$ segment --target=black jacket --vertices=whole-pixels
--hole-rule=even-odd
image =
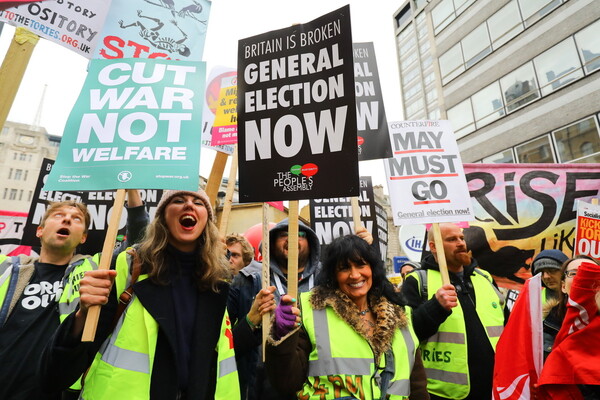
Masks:
[[[109,303],[102,307],[95,340],[90,343],[82,343],[80,337],[74,339],[69,333],[71,329],[74,315],[70,315],[60,327],[46,348],[41,359],[40,372],[44,389],[50,391],[63,390],[71,385],[88,368],[101,345],[112,330],[114,316],[116,309],[116,292],[113,285]],[[220,334],[221,323],[226,307],[229,285],[224,283],[219,286],[219,292],[205,291],[198,293],[191,360],[190,373],[194,378],[190,379],[187,391],[188,399],[213,399],[216,381],[217,359],[216,345]],[[134,284],[134,292],[144,307],[160,325],[151,380],[150,399],[175,399],[179,390],[177,379],[177,352],[173,302],[169,286],[158,285],[147,279]],[[216,325],[207,321],[219,321]]]
[[[471,400],[489,399],[492,395],[492,379],[495,353],[488,339],[484,328],[478,316],[475,308],[476,300],[476,294],[470,279],[478,263],[473,259],[472,263],[464,268],[463,279],[449,271],[450,283],[455,286],[460,306],[464,314],[467,343],[468,361],[471,390],[466,399]],[[420,340],[425,340],[437,332],[440,326],[451,313],[442,308],[434,296],[429,299],[423,299],[418,283],[413,273],[408,275],[402,286],[402,293],[408,305],[413,308],[413,325],[415,332]],[[433,256],[429,255],[422,262],[421,268],[425,270],[432,270],[439,271],[439,267]],[[435,395],[431,395],[432,400],[443,399]]]

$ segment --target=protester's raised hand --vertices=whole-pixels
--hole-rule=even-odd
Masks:
[[[436,291],[435,297],[441,306],[445,309],[449,311],[453,308],[457,306],[458,304],[457,294],[454,286],[450,284],[446,284]]]
[[[357,236],[364,240],[370,245],[373,243],[373,237],[371,233],[364,227],[360,226],[355,232]]]
[[[260,290],[254,300],[250,310],[247,315],[249,320],[256,326],[260,325],[262,317],[265,314],[274,311],[276,307],[274,294],[275,286],[271,286]]]
[[[116,274],[116,270],[95,270],[93,271],[87,271],[84,276],[80,281],[80,287],[79,291],[80,295],[80,310],[83,314],[87,314],[89,307],[96,305],[105,305],[108,301],[112,285]]]
[[[273,332],[274,339],[278,340],[285,336],[295,328],[301,325],[300,311],[299,308],[295,307],[296,300],[289,295],[283,295],[275,311],[275,320]]]

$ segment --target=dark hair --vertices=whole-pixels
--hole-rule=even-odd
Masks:
[[[586,255],[576,255],[575,257],[569,258],[562,264],[560,269],[561,275],[561,285],[565,280],[565,273],[569,264],[574,261],[579,259],[583,259],[592,263],[599,264],[595,259],[590,256]],[[564,294],[559,288],[558,299],[558,314],[562,321],[566,313],[568,296],[565,292]]]
[[[372,272],[372,286],[369,292],[369,296],[379,297],[383,296],[392,302],[399,305],[404,305],[402,298],[394,289],[394,285],[387,279],[385,269],[383,263],[375,249],[369,245],[366,241],[355,235],[347,235],[335,239],[328,245],[323,263],[322,269],[317,277],[317,283],[322,286],[331,289],[338,289],[339,287],[336,276],[340,266],[347,266],[350,261],[354,263],[366,263],[370,265]]]

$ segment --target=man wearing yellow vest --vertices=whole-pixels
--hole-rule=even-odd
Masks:
[[[438,263],[438,253],[431,232],[428,241],[432,253],[421,262],[421,270],[414,271],[407,276],[402,288],[407,304],[414,309],[413,324],[416,334],[421,341],[420,348],[428,380],[427,386],[432,400],[457,399],[479,400],[491,398],[495,347],[505,324],[504,301],[489,273],[479,268],[468,252],[461,228],[452,223],[441,223],[440,228],[445,256],[451,283],[443,285]]]
[[[74,310],[79,302],[79,281],[86,271],[97,269],[98,258],[74,253],[77,247],[86,241],[90,218],[87,206],[70,200],[51,204],[43,216],[36,233],[41,243],[40,258],[25,255],[13,256],[0,255],[0,399],[23,400],[29,399],[44,400],[62,399],[60,393],[48,394],[41,391],[37,373],[37,366],[45,345],[64,319]],[[138,190],[129,190],[128,195],[128,242],[137,240],[149,220]]]

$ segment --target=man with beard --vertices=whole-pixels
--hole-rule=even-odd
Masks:
[[[428,390],[432,400],[455,399],[466,399],[471,400],[490,399],[492,395],[492,382],[495,348],[505,322],[504,301],[489,273],[479,268],[468,252],[461,228],[452,223],[441,223],[440,228],[444,253],[450,278],[450,284],[443,285],[438,263],[438,253],[431,231],[428,240],[432,254],[426,257],[421,264],[421,270],[416,270],[408,275],[402,287],[402,292],[409,306],[414,309],[413,322],[415,332],[421,341],[421,352],[428,379]]]
[[[261,271],[250,275],[239,273],[232,285],[228,300],[228,310],[233,326],[233,334],[238,372],[243,400],[287,400],[287,398],[278,394],[268,381],[264,366],[259,360],[262,351],[260,347],[262,336],[261,323],[263,314],[273,311],[281,296],[287,293],[288,251],[288,219],[284,219],[269,231],[270,267],[270,287],[261,290]],[[315,286],[315,279],[321,268],[319,239],[311,228],[299,221],[298,244],[298,293],[309,291]],[[357,231],[357,235],[372,245],[373,240],[372,235],[362,226]],[[289,400],[297,398],[294,396]]]

